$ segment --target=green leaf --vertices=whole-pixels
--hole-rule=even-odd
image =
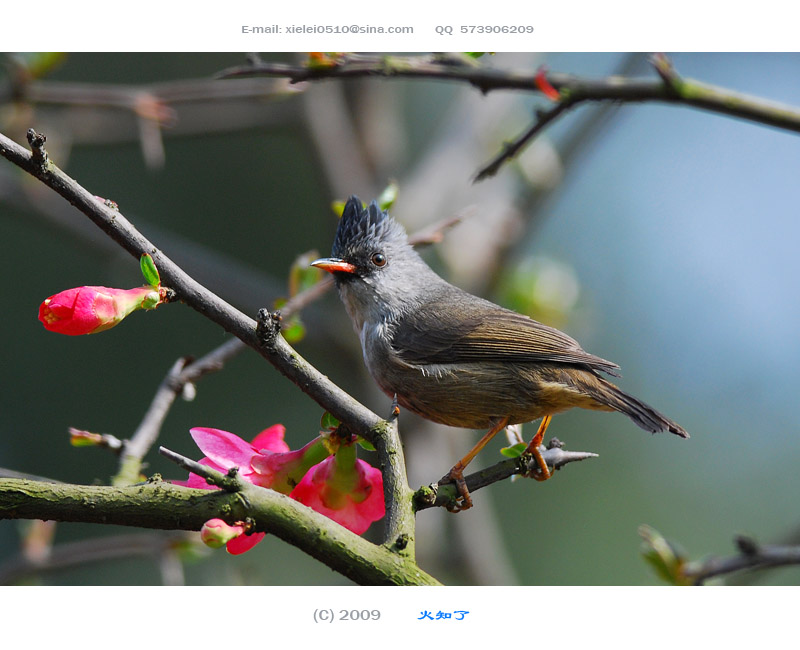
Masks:
[[[480,58],[481,57],[485,54],[487,53],[484,52],[464,52],[465,55],[471,58],[476,59]]]
[[[314,250],[299,255],[295,260],[290,268],[289,277],[289,295],[292,297],[319,282],[324,272],[318,268],[310,266],[311,262],[319,258],[318,252]]]
[[[692,583],[685,575],[683,570],[686,564],[685,552],[677,545],[669,541],[653,528],[643,524],[638,531],[643,540],[642,555],[661,579],[673,585],[688,585]]]
[[[155,288],[160,287],[160,275],[156,267],[152,256],[148,254],[143,254],[140,259],[140,267],[145,280],[147,284]]]
[[[331,207],[333,211],[337,216],[337,217],[341,218],[346,202],[344,201],[336,200],[331,203]]]
[[[364,449],[368,451],[377,451],[374,445],[362,437],[358,436],[355,441]]]
[[[383,190],[377,200],[377,202],[381,210],[389,210],[393,205],[397,198],[399,187],[395,181],[391,181]]]
[[[321,419],[320,426],[323,431],[332,431],[336,429],[341,425],[340,421],[328,412],[326,411],[323,415]]]
[[[13,53],[8,56],[18,65],[25,68],[30,76],[34,78],[39,78],[48,74],[63,63],[66,58],[66,53],[58,52],[24,52],[20,53]]]
[[[305,337],[306,331],[305,326],[299,318],[295,315],[288,319],[288,322],[282,324],[281,329],[281,333],[283,337],[288,343],[293,344],[299,342]]]
[[[511,446],[502,448],[499,452],[503,455],[510,458],[516,458],[522,455],[527,447],[527,443],[522,442]]]

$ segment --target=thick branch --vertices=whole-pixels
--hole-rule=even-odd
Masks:
[[[36,519],[111,524],[159,529],[199,530],[207,520],[221,516],[231,523],[251,518],[255,523],[255,530],[270,533],[295,546],[360,584],[437,584],[435,579],[423,572],[410,560],[381,546],[377,546],[343,528],[326,517],[279,493],[245,483],[238,492],[198,490],[180,487],[158,481],[123,487],[54,484],[14,479],[0,479],[0,519]]]
[[[398,428],[397,408],[393,407],[393,420],[376,442],[376,448],[380,462],[383,476],[386,511],[383,544],[394,551],[411,558],[415,557],[415,518],[413,506],[413,493],[408,483],[403,450]]]

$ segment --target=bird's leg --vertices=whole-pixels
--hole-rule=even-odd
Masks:
[[[549,425],[552,417],[549,415],[544,416],[536,433],[526,449],[524,453],[529,453],[535,458],[539,467],[539,472],[535,473],[531,472],[528,476],[538,481],[543,481],[549,479],[552,475],[539,449],[543,441],[544,435]]]
[[[454,506],[448,506],[448,510],[452,512],[458,512],[468,509],[472,507],[472,502],[469,491],[465,482],[463,473],[466,467],[474,458],[491,440],[497,433],[507,426],[508,422],[508,417],[504,417],[493,428],[488,431],[468,453],[454,465],[448,473],[439,482],[441,483],[454,482],[459,493],[461,501],[460,506],[457,502]]]

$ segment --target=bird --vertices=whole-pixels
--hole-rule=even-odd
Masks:
[[[357,196],[350,196],[344,207],[329,257],[316,260],[310,264],[332,274],[341,299],[360,340],[365,365],[378,386],[400,406],[438,424],[489,431],[439,482],[455,482],[459,495],[449,507],[454,513],[473,506],[464,478],[464,469],[495,435],[509,425],[543,420],[525,452],[533,453],[539,467],[532,477],[545,481],[551,474],[538,448],[553,415],[575,407],[624,413],[639,427],[652,433],[667,431],[685,439],[690,436],[684,428],[612,383],[602,375],[618,376],[619,365],[584,351],[577,341],[561,331],[462,290],[439,276],[410,245],[404,227],[373,201],[366,208]]]

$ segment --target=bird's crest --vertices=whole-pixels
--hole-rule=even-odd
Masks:
[[[386,242],[392,240],[401,240],[405,243],[407,238],[404,229],[386,211],[382,211],[376,202],[372,201],[365,209],[357,196],[351,196],[345,205],[333,245],[333,256],[342,257],[348,252],[376,242]]]

